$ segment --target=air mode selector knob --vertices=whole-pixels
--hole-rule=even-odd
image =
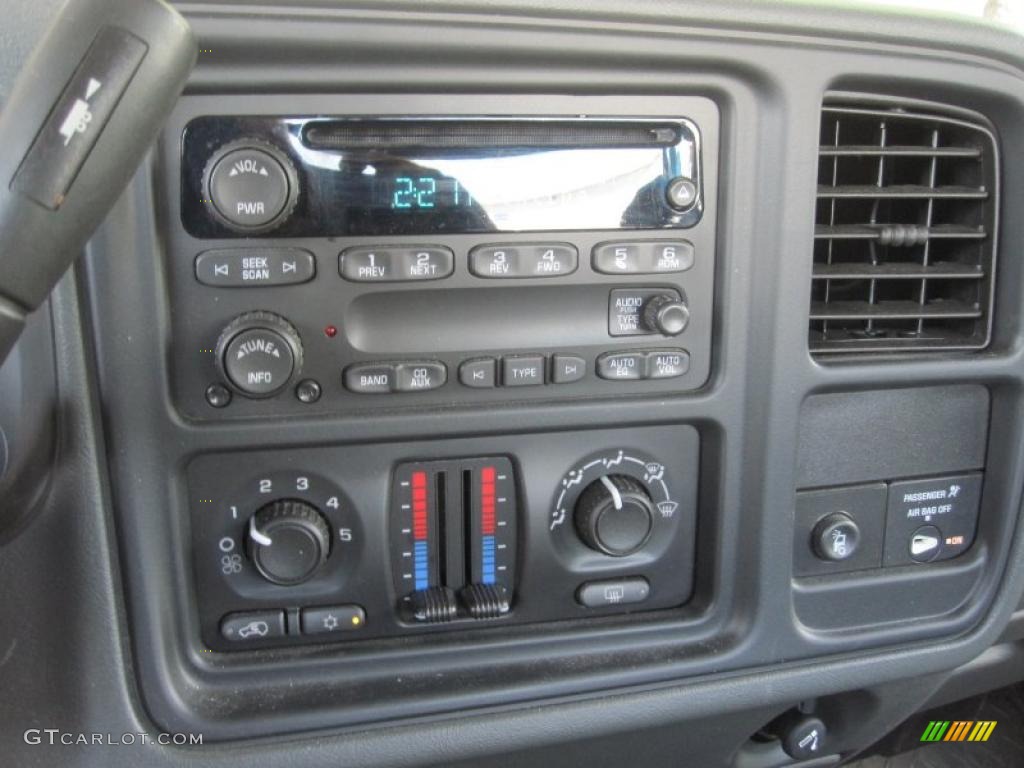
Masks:
[[[281,316],[267,311],[254,311],[236,317],[221,333],[216,346],[216,360],[223,376],[237,392],[251,398],[263,398],[272,396],[283,390],[302,369],[303,349],[301,339],[295,327]]]
[[[641,316],[642,323],[647,330],[669,336],[676,336],[683,332],[689,323],[690,317],[690,312],[685,302],[675,296],[666,294],[653,297],[645,303]]]
[[[285,586],[297,585],[310,579],[326,560],[330,550],[331,532],[328,522],[314,506],[300,500],[277,500],[259,509],[250,520],[247,535],[248,553],[260,574],[272,583]]]
[[[647,541],[651,533],[653,517],[653,504],[645,487],[637,480],[629,476],[612,474],[603,476],[585,488],[577,500],[574,519],[577,532],[584,543],[592,549],[614,557],[622,557],[638,551]]]

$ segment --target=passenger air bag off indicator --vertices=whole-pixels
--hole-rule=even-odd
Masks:
[[[983,476],[979,471],[972,473],[919,480],[897,481],[889,485],[884,564],[890,566],[941,561],[957,557],[970,548],[975,538]]]

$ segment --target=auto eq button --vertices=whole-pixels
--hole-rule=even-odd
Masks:
[[[271,611],[236,613],[227,614],[221,621],[220,626],[221,635],[230,642],[243,643],[257,642],[263,640],[285,636],[285,626],[284,611]]]
[[[610,380],[637,380],[645,378],[646,366],[646,357],[644,353],[606,353],[597,358],[597,373],[600,378]]]

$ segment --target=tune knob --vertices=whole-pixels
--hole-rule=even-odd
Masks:
[[[645,487],[634,478],[623,475],[604,475],[587,487],[580,495],[575,508],[575,526],[580,537],[587,546],[610,556],[621,557],[634,553],[646,543],[651,533],[653,514],[653,504]]]
[[[222,374],[236,391],[251,398],[269,397],[280,392],[301,369],[303,356],[301,339],[296,329],[281,316],[265,311],[254,311],[238,316],[221,333],[216,346],[216,358]]]
[[[310,504],[296,500],[277,500],[261,508],[250,518],[247,543],[249,555],[260,574],[274,584],[288,586],[300,584],[312,577],[325,561],[330,551],[331,532],[329,524],[318,510]]]
[[[669,336],[679,335],[687,327],[690,317],[690,312],[685,302],[673,295],[666,294],[653,297],[645,303],[642,312],[641,319],[644,326],[647,330]]]

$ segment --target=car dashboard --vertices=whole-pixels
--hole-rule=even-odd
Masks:
[[[979,23],[770,3],[575,2],[268,2],[175,2],[200,42],[196,67],[149,156],[0,373],[3,523],[0,676],[39,722],[9,718],[0,730],[24,762],[44,755],[21,736],[30,727],[80,732],[202,734],[202,746],[81,749],[67,765],[281,765],[576,765],[827,766],[851,759],[916,712],[1024,679],[1020,505],[1024,480],[1023,235],[1024,174],[1012,148],[1024,142],[1024,53],[1019,36]]]

